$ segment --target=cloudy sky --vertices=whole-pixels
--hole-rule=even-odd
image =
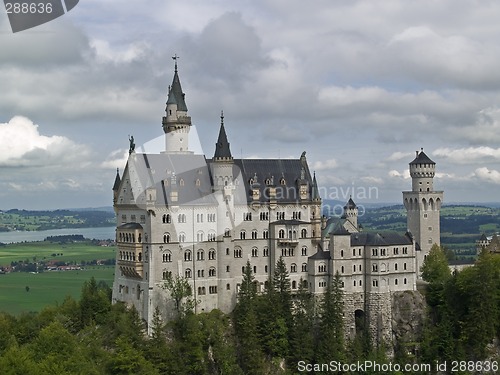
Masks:
[[[164,1],[83,0],[71,12],[43,26],[12,34],[5,11],[0,11],[0,209],[19,208],[32,209],[111,206],[111,190],[117,167],[123,170],[129,135],[134,135],[138,146],[162,135],[161,123],[168,88],[173,76],[173,54],[179,55],[179,72],[188,108],[206,156],[212,157],[218,131],[220,110],[224,110],[227,134],[235,157],[298,158],[304,150],[325,194],[344,201],[351,193],[358,202],[402,202],[402,190],[410,189],[407,166],[421,147],[437,164],[436,189],[444,190],[446,202],[500,202],[500,1],[445,0],[316,1],[280,0],[202,0]]]

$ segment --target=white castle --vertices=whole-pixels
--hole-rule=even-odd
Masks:
[[[357,318],[363,317],[375,338],[387,340],[391,334],[391,298],[394,293],[415,290],[419,267],[433,243],[440,243],[439,212],[443,193],[433,191],[435,164],[421,150],[410,164],[412,191],[403,193],[405,206],[408,212],[408,233],[361,233],[357,222],[358,210],[352,198],[347,203],[342,218],[325,220],[321,215],[321,201],[315,175],[311,174],[304,151],[299,159],[235,159],[232,155],[221,114],[220,129],[213,157],[209,159],[190,150],[188,142],[192,125],[181,86],[176,63],[162,124],[165,135],[165,151],[158,153],[137,153],[132,144],[128,161],[122,176],[117,173],[113,190],[113,201],[117,219],[116,237],[117,247],[116,269],[113,290],[113,302],[122,301],[136,309],[150,328],[156,306],[165,319],[170,319],[174,311],[174,302],[164,284],[166,279],[177,276],[186,278],[191,287],[196,313],[218,309],[229,314],[235,306],[244,267],[249,259],[260,292],[264,291],[278,259],[282,256],[287,266],[293,294],[302,285],[314,294],[321,295],[337,272],[341,276],[345,299],[345,322],[349,334],[355,334]]]

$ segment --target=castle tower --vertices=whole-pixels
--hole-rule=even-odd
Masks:
[[[174,56],[175,64],[174,76],[172,84],[169,88],[168,98],[166,104],[166,116],[164,116],[162,122],[165,135],[165,152],[170,153],[190,153],[189,148],[188,141],[191,124],[191,118],[187,113],[187,107],[185,101],[185,95],[182,90],[178,74],[177,63],[178,56]]]
[[[350,196],[349,200],[344,207],[344,212],[342,218],[348,220],[352,226],[354,228],[345,228],[347,229],[352,233],[353,231],[356,232],[358,231],[358,209],[355,203],[352,198]]]
[[[407,211],[407,226],[408,230],[413,236],[416,246],[416,269],[419,275],[421,267],[425,258],[434,244],[440,245],[440,210],[443,198],[443,191],[434,191],[433,184],[433,179],[435,175],[435,167],[436,163],[429,158],[422,150],[416,152],[416,158],[409,165],[410,175],[412,179],[412,191],[404,191],[403,196],[404,204]]]

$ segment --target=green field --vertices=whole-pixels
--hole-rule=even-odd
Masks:
[[[45,306],[63,302],[66,296],[70,296],[76,299],[79,299],[83,283],[93,277],[98,281],[105,281],[111,288],[114,275],[114,266],[96,266],[77,271],[52,271],[35,274],[23,272],[17,272],[0,275],[0,311],[4,311],[8,313],[16,315],[23,312],[39,311]],[[29,291],[26,291],[27,287],[29,287]]]
[[[55,243],[46,241],[41,242],[23,243],[10,244],[0,247],[0,266],[6,266],[13,262],[23,261],[27,259],[31,261],[36,257],[36,261],[57,260],[68,262],[74,262],[78,263],[82,261],[89,261],[99,259],[110,259],[115,258],[115,247],[107,247],[94,245],[84,242],[71,243],[65,244]],[[53,254],[59,254],[54,257]]]

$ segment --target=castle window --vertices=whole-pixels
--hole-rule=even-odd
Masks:
[[[343,257],[344,257],[344,250],[341,250],[340,252],[340,256]]]
[[[209,277],[215,277],[216,275],[216,269],[213,267],[212,266],[209,270]]]
[[[296,289],[297,288],[297,284],[295,280],[293,281],[292,282],[292,289]]]
[[[197,242],[203,242],[204,240],[204,233],[201,231],[197,233]]]
[[[208,255],[209,260],[215,260],[216,258],[216,253],[214,249],[210,249]]]
[[[285,231],[282,229],[279,230],[279,235],[277,236],[281,239],[284,239],[285,237]]]
[[[230,285],[228,282],[226,285],[226,290],[230,290]]]
[[[395,271],[399,270],[398,269],[398,265],[399,264],[395,263]]]
[[[253,266],[253,273],[256,274],[257,272],[257,267],[255,266]]]
[[[226,237],[230,237],[231,235],[230,229],[228,228],[226,228],[224,232],[224,236]]]
[[[184,260],[187,261],[191,261],[191,252],[190,250],[186,250],[184,254]]]
[[[187,268],[185,271],[185,278],[190,278],[192,277],[191,270],[192,269]]]
[[[198,249],[197,256],[197,260],[200,261],[204,260],[204,251],[200,249],[199,251]]]
[[[280,181],[281,186],[282,185],[286,185],[286,182],[284,178],[281,178]]]
[[[395,279],[395,285],[398,285],[398,279]]]
[[[217,286],[209,286],[209,293],[212,294],[216,294],[217,292]]]
[[[204,270],[198,270],[197,273],[198,274],[198,278],[200,278],[204,277]]]
[[[297,265],[294,263],[291,264],[290,272],[292,273],[296,273],[297,271]]]
[[[144,215],[140,215],[140,222],[141,224],[145,224],[146,220],[146,216]]]
[[[263,250],[263,255],[264,257],[268,257],[269,255],[269,249],[266,247],[264,247]]]
[[[171,272],[169,271],[163,270],[162,275],[162,279],[165,280],[171,279]]]
[[[234,257],[237,258],[242,258],[242,250],[240,249],[234,249]]]
[[[263,239],[268,239],[269,237],[269,232],[266,228],[266,230],[263,230]]]
[[[377,264],[373,264],[372,267],[372,271],[374,272],[378,272],[378,266]]]
[[[254,247],[251,252],[252,253],[252,257],[258,257],[258,249]]]
[[[184,214],[179,214],[178,217],[178,222],[181,223],[185,223],[186,221],[186,215]]]
[[[240,233],[240,239],[244,240],[246,238],[246,234],[245,230],[241,230]]]
[[[378,287],[378,280],[373,280],[373,284],[371,284],[375,287]]]
[[[404,278],[404,284],[407,284],[407,280],[408,279]]]
[[[260,220],[263,221],[268,221],[269,219],[269,212],[260,212]]]
[[[169,233],[165,233],[163,237],[163,242],[166,243],[170,243],[170,235]]]
[[[230,249],[228,248],[226,248],[226,255],[229,255],[230,253]]]
[[[353,249],[353,256],[356,256],[356,251],[357,250]]]
[[[252,213],[250,212],[244,212],[243,215],[243,220],[246,221],[251,221],[252,219]]]
[[[257,239],[257,230],[253,230],[252,233],[252,239]]]
[[[179,184],[180,186],[184,186],[184,180],[182,178],[179,180]]]
[[[196,182],[196,186],[198,186],[198,188],[201,184],[201,183],[200,179],[197,179]]]
[[[378,256],[378,249],[372,249],[372,256]]]
[[[319,273],[326,272],[326,265],[325,263],[321,263],[320,265],[319,263],[318,271]]]
[[[277,212],[276,215],[276,220],[284,220],[285,218],[285,212]]]
[[[162,221],[164,224],[171,223],[171,218],[170,214],[164,214],[162,218]]]
[[[393,249],[393,251],[394,255],[398,255],[399,254],[399,250],[397,247]]]
[[[403,247],[403,254],[408,254],[408,248],[407,247]]]
[[[203,214],[197,214],[197,221],[198,223],[202,223],[203,221]]]
[[[353,265],[353,272],[356,272],[356,265]]]
[[[303,256],[307,256],[307,247],[305,246],[303,246],[301,250],[301,255]]]
[[[407,263],[404,263],[404,270],[407,270]]]
[[[344,266],[341,266],[341,272],[343,275],[344,271]]]
[[[306,238],[307,236],[307,231],[306,229],[302,229],[301,232],[301,238]]]
[[[184,241],[185,243],[185,238],[186,238],[185,234],[181,232],[179,235],[179,242],[183,243]]]
[[[208,235],[208,241],[214,242],[215,240],[216,242],[216,236],[215,232],[209,232]]]
[[[356,287],[356,280],[353,281],[353,286]]]
[[[265,273],[268,273],[268,267],[267,264],[264,268]]]
[[[302,263],[302,268],[301,266],[302,272],[307,272],[307,263]]]
[[[122,222],[126,222],[126,215],[122,215],[121,218],[122,218]]]
[[[362,286],[362,280],[359,281],[359,286]]]
[[[162,260],[164,263],[171,262],[172,262],[172,255],[170,251],[168,251],[163,254],[162,255]]]
[[[226,267],[226,272],[230,272],[230,267],[228,264]]]

